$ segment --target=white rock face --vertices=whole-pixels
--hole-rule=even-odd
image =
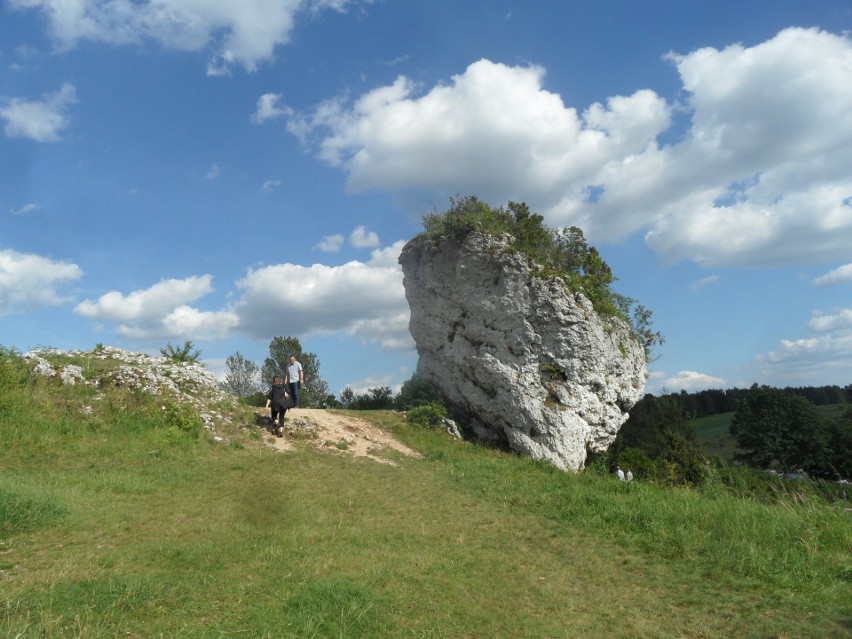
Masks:
[[[564,470],[583,470],[588,452],[606,451],[643,390],[647,370],[644,351],[627,323],[614,319],[601,320],[586,297],[568,291],[561,281],[533,276],[537,266],[523,255],[507,250],[511,240],[473,233],[462,244],[447,242],[436,249],[425,249],[422,243],[409,242],[400,257],[411,315],[409,328],[419,353],[418,375],[435,384],[455,409],[467,417],[462,424],[467,432],[479,438],[503,441],[520,454],[547,461]]]

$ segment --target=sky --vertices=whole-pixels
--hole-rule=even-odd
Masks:
[[[474,195],[493,206],[524,201],[553,228],[578,225],[619,278],[613,287],[653,311],[653,328],[666,337],[649,364],[648,394],[767,384],[778,387],[852,384],[852,3],[848,0],[156,0],[0,0],[0,344],[23,351],[39,347],[88,350],[100,343],[159,356],[160,347],[192,340],[210,370],[222,376],[226,358],[236,353],[262,364],[273,336],[297,336],[304,350],[315,353],[331,392],[401,386],[418,364],[397,257],[403,245],[422,230],[423,215],[448,209],[452,197]]]

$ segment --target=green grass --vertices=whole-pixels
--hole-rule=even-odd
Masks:
[[[695,419],[690,423],[696,427],[697,442],[703,453],[708,457],[718,457],[730,462],[739,449],[734,439],[730,434],[729,429],[735,412],[726,412]]]
[[[767,504],[733,498],[724,491],[673,490],[636,482],[629,485],[592,473],[569,475],[542,464],[450,438],[436,431],[411,427],[390,412],[358,413],[397,435],[425,456],[420,460],[404,458],[394,467],[332,450],[319,452],[303,441],[285,455],[267,448],[248,411],[233,426],[221,426],[228,443],[165,421],[157,401],[116,389],[64,388],[43,382],[13,380],[0,388],[0,637],[271,637],[642,637],[749,638],[848,637],[852,627],[850,512],[814,499]]]

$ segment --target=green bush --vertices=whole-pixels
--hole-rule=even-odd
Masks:
[[[625,471],[630,470],[636,479],[652,479],[658,474],[658,466],[644,451],[638,448],[626,448],[619,453],[617,457],[617,464]]]
[[[432,402],[415,408],[408,412],[408,419],[409,423],[419,426],[426,427],[436,427],[448,416],[447,409],[441,404],[436,402]]]
[[[161,432],[163,443],[169,445],[176,445],[187,440],[196,440],[200,435],[203,425],[201,419],[193,408],[185,404],[181,404],[168,399],[167,401],[161,405],[158,428]]]
[[[0,345],[0,392],[7,391],[25,384],[29,376],[29,372],[25,362],[15,350]]]

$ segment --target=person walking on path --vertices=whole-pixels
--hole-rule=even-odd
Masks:
[[[296,360],[295,356],[290,356],[287,368],[287,381],[294,404],[294,407],[300,408],[300,391],[301,387],[304,383],[304,372],[301,363]]]
[[[289,400],[290,396],[287,390],[287,385],[281,383],[280,377],[276,375],[273,378],[273,382],[268,393],[266,407],[270,409],[273,422],[273,429],[280,438],[283,434],[283,426],[284,416],[289,405]]]

